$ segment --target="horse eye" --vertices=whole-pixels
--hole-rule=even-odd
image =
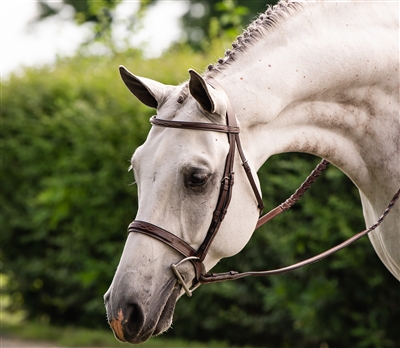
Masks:
[[[189,184],[193,186],[198,186],[203,185],[207,182],[208,178],[208,175],[204,173],[192,173]]]
[[[184,177],[185,186],[188,188],[199,188],[205,185],[207,182],[209,178],[209,174],[203,171],[199,171],[197,170],[193,171],[185,172]]]

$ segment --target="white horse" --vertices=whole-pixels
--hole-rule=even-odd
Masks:
[[[164,120],[225,124],[227,102],[222,91],[211,87],[213,79],[222,86],[231,103],[240,127],[242,146],[254,174],[271,155],[287,152],[303,152],[325,158],[343,171],[359,189],[366,224],[370,225],[378,219],[400,184],[399,52],[399,4],[395,2],[296,2],[282,1],[255,20],[216,64],[208,67],[203,77],[190,70],[190,81],[179,86],[171,86],[134,75],[121,67],[121,74],[130,91],[144,104],[157,109],[157,119]],[[132,158],[132,165],[139,191],[139,208],[136,219],[158,226],[186,241],[195,251],[203,243],[218,199],[229,144],[225,133],[153,126],[144,145],[138,148]],[[114,278],[105,298],[109,322],[118,340],[139,343],[170,328],[176,300],[184,293],[170,267],[182,259],[182,255],[168,245],[141,233],[130,233]],[[257,202],[236,154],[234,169],[236,174],[230,206],[204,262],[207,271],[223,258],[236,254],[246,245],[254,230],[258,217]],[[396,206],[381,226],[368,235],[381,260],[393,275],[400,280],[400,207]],[[179,266],[182,277],[187,284],[195,277],[195,271],[190,261]]]

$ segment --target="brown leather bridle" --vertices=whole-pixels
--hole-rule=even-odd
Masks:
[[[148,222],[135,220],[128,226],[128,233],[135,232],[144,234],[163,242],[173,248],[185,257],[179,262],[170,266],[172,270],[188,296],[192,296],[193,291],[202,284],[238,279],[249,276],[265,276],[287,272],[316,262],[341,249],[352,243],[373,230],[380,225],[398,199],[400,194],[399,189],[378,221],[367,229],[355,235],[344,242],[318,255],[287,267],[268,271],[248,272],[241,273],[234,271],[216,274],[212,273],[205,273],[205,268],[203,262],[225,216],[230,203],[234,181],[234,168],[235,148],[237,148],[246,174],[256,199],[258,208],[261,214],[264,206],[249,165],[241,145],[237,121],[228,97],[217,81],[211,79],[206,83],[223,94],[227,105],[226,118],[226,125],[209,123],[176,121],[159,119],[154,116],[149,120],[153,125],[163,127],[220,132],[227,133],[229,146],[217,204],[209,227],[205,239],[197,250],[175,235],[159,227]],[[329,161],[323,160],[319,164],[290,198],[260,218],[256,224],[256,228],[260,227],[273,218],[294,205],[329,165]],[[192,283],[192,287],[187,285],[184,278],[178,270],[178,266],[189,260],[193,264],[195,271],[195,278]]]

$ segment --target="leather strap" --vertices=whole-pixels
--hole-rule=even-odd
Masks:
[[[270,220],[286,210],[290,208],[298,201],[311,186],[327,167],[330,163],[324,159],[323,159],[311,173],[302,184],[295,192],[293,195],[284,202],[260,218],[259,219],[256,226],[256,229],[260,227]]]
[[[228,133],[229,150],[226,159],[223,176],[221,183],[219,196],[216,207],[213,213],[212,221],[205,238],[198,251],[199,261],[203,262],[212,243],[227,212],[231,199],[234,182],[234,171],[233,171],[236,143],[236,137],[233,135],[239,133]],[[237,125],[237,121],[230,102],[224,91],[216,81],[212,79],[212,83],[208,83],[214,88],[221,92],[225,99],[227,107],[226,116],[226,126],[240,129]]]
[[[239,127],[235,126],[236,127],[226,125],[222,125],[210,123],[195,122],[177,121],[173,121],[161,119],[156,118],[156,116],[151,116],[150,121],[153,125],[160,126],[168,128],[177,128],[197,130],[209,131],[238,134],[240,132]]]
[[[195,254],[179,251],[178,247],[183,241],[179,238],[176,240],[165,232],[170,233],[160,228],[159,230],[153,228],[149,228],[154,232],[147,234],[161,240],[165,239],[167,243],[187,257],[194,256],[199,258],[198,262],[202,262],[206,256],[211,245],[227,212],[231,200],[234,181],[234,173],[233,169],[235,156],[235,149],[237,148],[243,163],[244,168],[250,184],[256,198],[258,206],[261,212],[264,206],[249,165],[241,145],[239,134],[240,130],[237,124],[237,120],[232,107],[230,101],[222,87],[213,79],[209,79],[208,84],[222,94],[225,100],[227,106],[226,117],[226,125],[198,122],[192,122],[169,120],[159,119],[154,116],[150,119],[151,123],[156,126],[171,128],[221,132],[227,133],[229,145],[229,150],[226,158],[223,176],[221,183],[220,191],[216,207],[213,213],[212,220],[204,240]],[[142,230],[137,232],[146,233]]]
[[[157,226],[150,223],[138,220],[134,220],[128,227],[128,234],[134,232],[144,234],[154,238],[168,245],[180,253],[186,258],[190,257],[196,257],[198,252],[194,249],[187,243],[183,240],[177,236]],[[190,260],[195,268],[196,276],[196,282],[204,272],[204,268],[203,264],[194,259]]]
[[[238,152],[242,161],[242,164],[250,184],[257,201],[258,206],[261,215],[264,208],[264,206],[261,195],[255,183],[254,177],[251,171],[251,169],[245,156],[244,151],[241,144],[239,133],[235,133],[235,141]],[[228,124],[238,128],[237,121],[235,114],[229,99],[221,85],[215,80],[211,78],[209,82],[210,85],[221,93],[224,97],[227,104],[227,120]]]
[[[197,251],[194,249],[187,243],[183,240],[172,233],[150,223],[138,220],[134,220],[128,227],[128,234],[132,232],[136,232],[148,235],[154,238],[159,240],[164,243],[167,244],[182,254],[183,256],[188,257],[196,256]]]
[[[224,273],[208,273],[200,276],[199,283],[206,284],[238,279],[250,276],[266,276],[284,273],[306,266],[319,261],[336,252],[346,247],[377,228],[384,220],[399,198],[400,194],[400,188],[392,199],[387,207],[377,222],[368,228],[350,238],[338,245],[324,252],[305,260],[286,267],[267,271],[247,272],[240,273],[236,271],[232,271]]]

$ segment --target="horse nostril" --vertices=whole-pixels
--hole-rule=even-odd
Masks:
[[[144,319],[144,315],[143,312],[140,307],[136,304],[129,304],[126,313],[127,322],[128,321],[132,323],[143,323]]]
[[[142,309],[139,305],[135,304],[128,304],[126,308],[123,322],[123,326],[125,335],[125,339],[126,339],[130,342],[135,337],[136,337],[143,327],[145,319],[144,318],[144,314]]]

